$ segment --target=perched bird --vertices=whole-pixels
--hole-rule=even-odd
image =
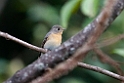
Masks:
[[[48,50],[49,51],[51,51],[58,47],[60,44],[61,46],[62,38],[62,34],[64,30],[60,25],[54,25],[51,29],[46,35],[44,38],[43,42],[42,43],[41,47]]]

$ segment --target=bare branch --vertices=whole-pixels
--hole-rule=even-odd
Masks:
[[[45,49],[37,47],[28,43],[21,40],[15,37],[10,35],[7,33],[1,32],[0,30],[0,36],[1,36],[9,40],[15,41],[16,42],[24,46],[33,50],[39,51],[43,53],[47,52],[46,51]]]
[[[104,69],[99,67],[87,64],[80,62],[78,62],[78,66],[80,66],[80,67],[88,69],[101,73],[114,78],[119,80],[124,81],[124,76],[119,75]]]

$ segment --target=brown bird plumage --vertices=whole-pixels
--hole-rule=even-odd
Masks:
[[[46,35],[44,38],[43,42],[42,43],[41,47],[47,49],[48,50],[52,50],[59,46],[61,44],[62,38],[62,34],[64,29],[59,25],[54,25],[51,29]]]

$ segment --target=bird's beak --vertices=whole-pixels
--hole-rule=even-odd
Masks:
[[[62,28],[62,30],[65,30],[65,28]]]

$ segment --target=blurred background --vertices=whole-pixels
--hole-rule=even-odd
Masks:
[[[72,36],[82,29],[96,17],[102,8],[104,4],[103,0],[0,0],[0,31],[6,32],[22,40],[37,46],[40,47],[42,41],[47,32],[48,32],[53,25],[58,24],[62,25],[62,26],[67,29],[64,31],[63,38],[63,42],[65,41]],[[0,37],[0,83],[1,83],[5,80],[11,76],[18,70],[26,66],[31,63],[38,58],[38,56],[39,52],[34,51],[27,48],[15,42],[9,40],[2,37]],[[85,69],[78,67],[71,72],[67,75],[60,78],[51,82],[52,83],[111,83],[119,83],[121,82],[117,80],[105,75]],[[123,39],[119,41],[118,42],[103,48],[101,48],[103,51],[115,60],[117,60],[120,64],[122,69],[124,70],[124,41]],[[124,12],[122,12],[120,16],[115,20],[109,28],[110,29],[106,30],[104,34],[103,33],[97,42],[101,42],[112,37],[119,35],[124,33]],[[94,52],[90,52],[85,59],[84,62],[104,68],[111,71],[116,72],[114,68],[111,66],[107,64],[101,63]]]

